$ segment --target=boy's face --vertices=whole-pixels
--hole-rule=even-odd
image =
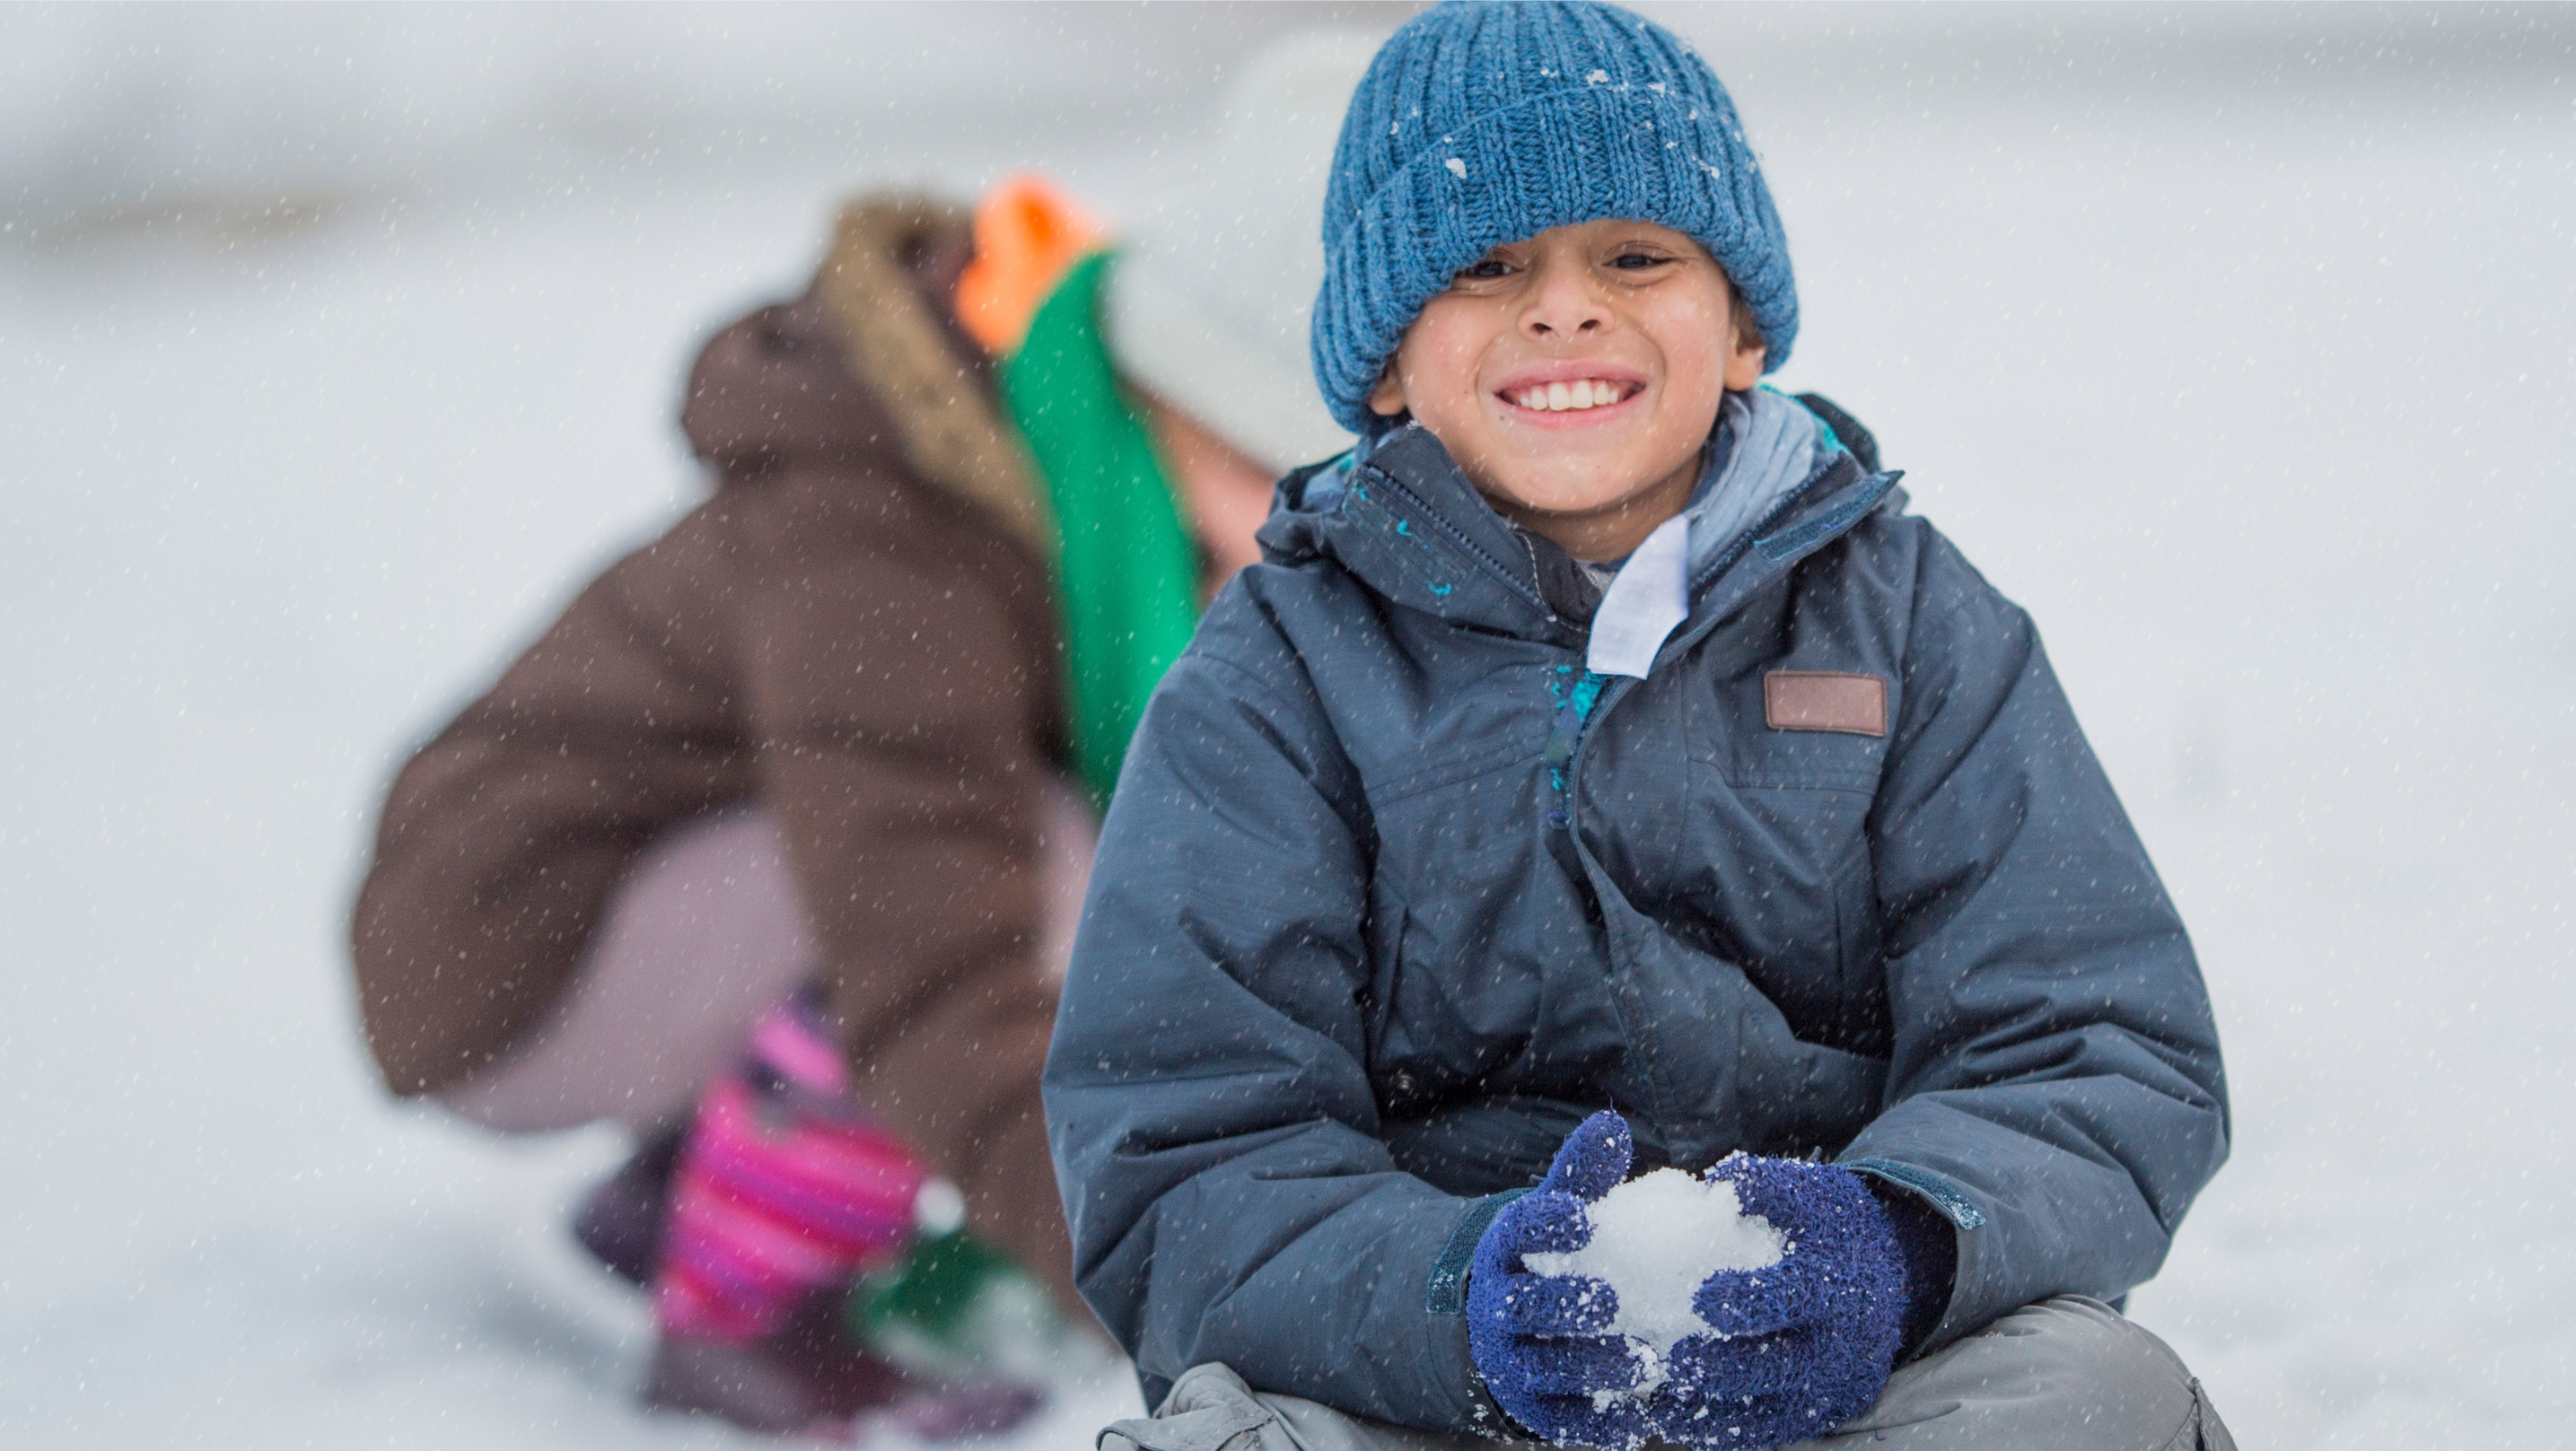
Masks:
[[[1605,220],[1554,229],[1492,250],[1422,309],[1369,400],[1383,417],[1406,411],[1436,436],[1497,510],[1588,560],[1621,558],[1685,504],[1696,481],[1696,463],[1725,391],[1750,388],[1760,379],[1765,349],[1734,329],[1731,286],[1704,249],[1680,232],[1646,222]]]

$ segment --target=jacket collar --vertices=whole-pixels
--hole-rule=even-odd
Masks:
[[[1486,504],[1434,435],[1409,422],[1341,458],[1282,479],[1273,514],[1259,535],[1266,552],[1279,563],[1330,557],[1393,603],[1466,627],[1564,646],[1584,641],[1584,623],[1551,606],[1533,541]],[[1767,438],[1741,429],[1758,408],[1722,418],[1702,492],[1692,503],[1688,618],[1674,634],[1674,644],[1694,637],[1763,580],[1838,536],[1889,498],[1899,474],[1865,472],[1845,449],[1820,445],[1800,454],[1775,427]],[[1727,528],[1724,538],[1702,525],[1720,491],[1739,482],[1766,507]],[[1794,476],[1750,481],[1726,477],[1748,458],[1748,443]]]

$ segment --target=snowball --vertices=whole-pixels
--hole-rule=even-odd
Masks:
[[[1529,1269],[1544,1275],[1588,1275],[1609,1283],[1619,1304],[1612,1330],[1649,1349],[1649,1378],[1681,1338],[1711,1329],[1692,1309],[1693,1294],[1710,1273],[1760,1269],[1780,1262],[1791,1250],[1782,1233],[1761,1216],[1744,1214],[1732,1183],[1702,1180],[1667,1167],[1619,1185],[1587,1209],[1593,1237],[1583,1249],[1567,1253],[1530,1253],[1523,1258]]]

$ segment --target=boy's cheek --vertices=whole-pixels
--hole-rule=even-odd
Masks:
[[[1407,410],[1438,434],[1434,420],[1456,421],[1478,402],[1477,366],[1494,337],[1492,309],[1473,305],[1479,299],[1435,298],[1407,329],[1371,404],[1384,397],[1394,407],[1379,410],[1391,417],[1394,411]]]

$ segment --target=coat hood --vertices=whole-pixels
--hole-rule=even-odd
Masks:
[[[851,464],[892,446],[912,470],[935,486],[988,511],[1011,533],[1044,557],[1052,551],[1046,516],[1027,465],[993,395],[990,360],[957,323],[953,301],[958,279],[974,253],[966,214],[922,197],[866,197],[840,214],[832,247],[803,297],[757,310],[722,330],[704,347],[692,371],[680,418],[692,450],[730,484],[793,468]]]
[[[714,466],[726,482],[737,482],[808,463],[842,462],[864,451],[889,426],[882,412],[850,369],[817,301],[810,295],[795,301],[763,307],[729,325],[706,344],[693,367],[680,415],[693,454]]]

